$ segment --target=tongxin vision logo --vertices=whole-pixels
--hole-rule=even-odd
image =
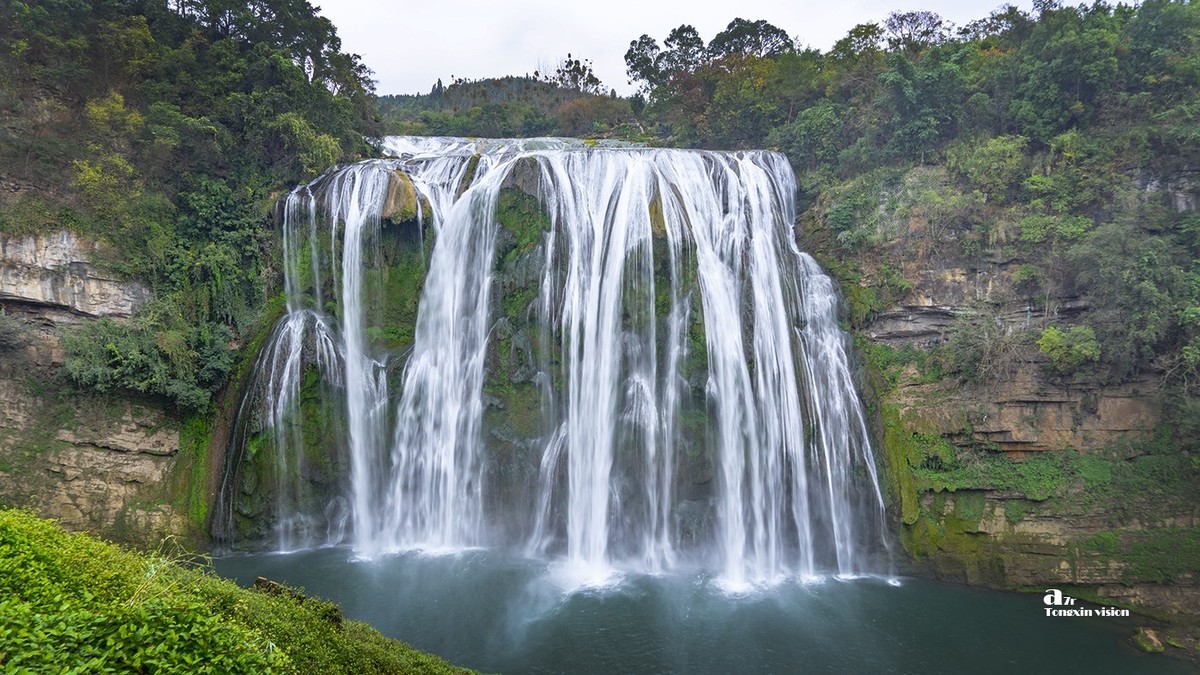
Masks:
[[[1058,589],[1047,589],[1044,597],[1045,611],[1045,616],[1066,617],[1128,617],[1130,614],[1129,610],[1110,607],[1091,608],[1081,607],[1076,607],[1076,598],[1068,596]]]

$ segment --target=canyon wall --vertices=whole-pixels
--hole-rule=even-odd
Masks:
[[[0,358],[0,502],[30,508],[42,515],[59,519],[68,528],[95,532],[115,540],[154,546],[167,534],[181,534],[192,530],[179,502],[173,498],[180,443],[181,416],[159,401],[79,392],[62,374],[64,328],[105,317],[119,321],[128,320],[151,296],[143,284],[118,278],[91,263],[97,248],[78,234],[62,231],[43,235],[0,237],[0,301],[5,339]]]

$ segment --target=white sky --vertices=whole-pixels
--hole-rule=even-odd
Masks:
[[[448,86],[453,76],[475,79],[550,70],[568,54],[592,60],[594,71],[605,85],[623,94],[633,93],[626,81],[624,55],[631,41],[646,33],[661,42],[672,29],[684,23],[693,25],[707,42],[737,16],[751,21],[764,19],[786,31],[803,44],[825,51],[859,22],[882,22],[891,11],[932,10],[958,26],[983,17],[1008,2],[1001,0],[764,0],[740,0],[736,2],[656,2],[652,0],[504,0],[425,0],[417,2],[388,2],[384,0],[311,0],[336,26],[345,51],[358,54],[375,73],[378,94],[427,93],[439,77]],[[1031,11],[1032,0],[1010,0],[1024,11]]]

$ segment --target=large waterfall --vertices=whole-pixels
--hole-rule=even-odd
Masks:
[[[215,531],[226,538],[265,536],[279,549],[348,542],[363,558],[413,548],[442,551],[503,544],[562,561],[570,573],[597,580],[616,570],[662,572],[688,565],[710,569],[733,588],[793,576],[864,573],[883,540],[882,497],[831,281],[794,243],[794,176],[782,155],[766,152],[731,153],[602,147],[567,140],[475,141],[460,139],[392,138],[384,146],[395,157],[337,168],[286,196],[280,207],[287,310],[263,349],[238,418]]]

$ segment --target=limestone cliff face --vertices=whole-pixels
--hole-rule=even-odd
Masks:
[[[1077,298],[1063,295],[1033,301],[1020,291],[1019,261],[981,255],[973,259],[943,250],[940,255],[910,255],[899,271],[906,283],[895,302],[875,313],[858,328],[875,376],[869,395],[881,413],[880,448],[891,481],[900,541],[917,566],[942,579],[1008,588],[1070,586],[1102,602],[1122,602],[1179,614],[1200,613],[1200,489],[1195,458],[1159,446],[1164,408],[1160,375],[1150,372],[1118,384],[1103,384],[1095,377],[1055,375],[1029,338],[999,360],[1004,364],[969,380],[937,372],[932,356],[972,317],[994,344],[1020,332],[1085,319],[1089,308]]]
[[[1107,447],[1120,442],[1148,438],[1157,426],[1161,413],[1161,404],[1156,400],[1157,384],[1150,376],[1119,385],[1101,386],[1092,382],[1065,385],[1048,381],[1038,363],[1018,364],[1006,378],[976,386],[947,383],[924,384],[909,382],[894,394],[894,400],[923,427],[932,429],[943,435],[958,436],[957,441],[995,448],[1011,454],[1072,449],[1086,451]],[[930,401],[939,401],[937,407],[925,405]]]
[[[119,280],[97,270],[88,260],[95,248],[74,233],[59,234],[0,238],[0,305],[22,324],[26,340],[22,347],[0,354],[0,503],[33,508],[42,515],[57,518],[68,528],[91,531],[116,540],[155,546],[163,535],[186,531],[187,521],[170,501],[167,487],[175,469],[180,440],[178,415],[157,402],[81,393],[66,382],[60,372],[63,358],[61,326],[102,317],[127,318],[150,297],[143,285]]]
[[[0,302],[28,303],[37,307],[40,315],[59,321],[69,321],[76,318],[105,316],[127,318],[150,297],[149,290],[140,283],[119,280],[113,275],[101,272],[90,262],[97,248],[74,233],[60,230],[54,234],[0,237]]]
[[[1091,451],[1123,441],[1147,440],[1160,422],[1159,378],[1144,373],[1127,382],[1102,386],[1093,378],[1058,378],[1047,372],[1045,358],[1031,348],[1011,356],[1005,369],[983,375],[976,383],[948,379],[925,383],[915,367],[902,375],[890,398],[925,428],[943,435],[957,436],[958,442],[985,445],[1010,453],[1068,450]],[[981,303],[989,304],[989,320],[1001,336],[1079,317],[1088,310],[1085,304],[1073,297],[1059,298],[1049,307],[1015,296],[1012,263],[982,260],[971,268],[923,260],[911,261],[904,272],[913,285],[901,302],[881,312],[861,330],[873,342],[900,348],[908,344],[923,349],[945,342],[960,318],[972,314]]]

